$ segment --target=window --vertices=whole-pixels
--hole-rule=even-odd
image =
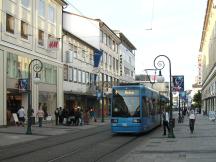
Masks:
[[[73,81],[76,82],[77,82],[77,69],[73,69]]]
[[[21,0],[22,5],[27,8],[29,8],[29,0]]]
[[[89,84],[89,73],[88,72],[84,73],[86,74],[86,83]]]
[[[78,82],[81,83],[82,81],[82,73],[79,69],[78,71]]]
[[[42,46],[44,46],[44,31],[40,30],[38,30],[38,44]]]
[[[6,14],[6,31],[10,33],[14,34],[14,27],[15,21],[14,17],[8,14]]]
[[[54,23],[55,21],[55,10],[53,6],[49,5],[48,10],[48,20],[49,20]]]
[[[103,43],[103,33],[100,29],[100,42]]]
[[[77,46],[75,46],[73,47],[74,53],[74,57],[77,58],[77,55],[78,51]]]
[[[84,83],[85,85],[86,81],[86,74],[83,70],[82,75],[82,83]]]
[[[25,39],[28,39],[28,24],[26,22],[22,21],[21,22],[21,37]]]
[[[73,73],[72,69],[73,71],[72,67],[69,67],[68,75],[69,77],[69,81],[72,81],[73,80],[72,76],[73,78]]]
[[[64,81],[68,81],[68,66],[66,65],[64,65]]]
[[[45,17],[45,1],[43,0],[39,0],[39,15]]]

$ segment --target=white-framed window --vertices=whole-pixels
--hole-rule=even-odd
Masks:
[[[90,81],[89,78],[89,72],[84,73],[86,74],[86,82],[88,85]]]
[[[77,69],[74,68],[73,71],[73,81],[76,82],[77,82]]]
[[[69,78],[68,76],[69,81],[72,81],[73,79],[73,71],[72,67],[69,67],[68,74]]]
[[[100,42],[103,43],[103,33],[100,29]]]
[[[53,6],[49,5],[48,8],[48,20],[52,22],[53,23],[55,23],[55,8]]]
[[[81,70],[78,70],[78,82],[81,83],[82,83],[82,74]]]
[[[30,6],[30,0],[21,0],[21,3],[24,7],[29,8]]]
[[[79,57],[77,56],[78,50],[77,46],[74,45],[73,47],[74,57],[75,58]]]
[[[42,46],[44,46],[44,31],[43,31],[39,29],[38,32],[38,44]]]
[[[68,66],[66,65],[64,65],[64,81],[68,81]]]
[[[82,83],[84,83],[85,85],[86,81],[86,72],[82,71]]]
[[[38,8],[39,14],[40,16],[45,17],[45,0],[39,0],[39,10]]]
[[[15,18],[11,15],[10,14],[6,14],[6,31],[10,33],[14,34],[15,24]]]
[[[28,39],[28,24],[25,22],[21,20],[21,37],[24,39]]]

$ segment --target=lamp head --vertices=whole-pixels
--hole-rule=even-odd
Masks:
[[[39,84],[40,82],[41,81],[39,76],[37,72],[35,78],[33,78],[33,82],[36,84]]]
[[[159,75],[157,77],[157,82],[162,83],[163,83],[165,79],[164,78],[161,73],[161,69],[159,72]]]

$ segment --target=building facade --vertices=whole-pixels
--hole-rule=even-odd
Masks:
[[[2,92],[0,95],[0,125],[10,125],[12,113],[16,113],[20,106],[24,106],[26,113],[28,106],[28,94],[29,90],[27,88],[29,65],[33,59],[39,59],[43,64],[43,68],[40,73],[41,81],[39,85],[35,85],[32,81],[32,79],[35,75],[32,69],[34,64],[30,68],[31,72],[31,83],[32,107],[36,112],[40,104],[45,110],[46,108],[48,114],[52,115],[56,107],[63,105],[63,82],[62,78],[63,74],[63,65],[61,62],[61,49],[59,48],[55,50],[48,48],[49,43],[48,43],[51,38],[61,38],[62,30],[62,8],[66,3],[60,0],[2,0],[0,3],[1,22],[0,31],[1,29],[0,40],[0,91]]]
[[[124,34],[119,31],[115,30],[116,35],[120,38],[121,42],[119,46],[119,63],[120,73],[119,71],[120,78],[120,82],[134,82],[135,80],[135,52],[136,48],[127,38]]]
[[[88,111],[90,107],[96,107],[97,105],[96,90],[94,67],[94,63],[93,59],[94,53],[96,49],[92,46],[70,33],[66,31],[63,31],[64,36],[63,37],[63,51],[64,73],[64,108],[65,108],[70,112],[74,110],[75,108],[79,106],[84,111]],[[64,25],[63,28],[64,30]]]
[[[206,12],[203,27],[202,35],[200,45],[200,50],[202,57],[202,105],[202,109],[208,112],[209,111],[215,111],[216,109],[216,53],[216,38],[215,40],[216,34],[216,5],[215,1],[211,0],[208,0],[207,3]]]

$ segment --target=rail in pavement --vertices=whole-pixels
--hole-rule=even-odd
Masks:
[[[106,118],[104,123],[101,123],[99,119],[98,122],[91,122],[87,125],[79,126],[70,126],[58,125],[56,126],[54,122],[43,122],[43,126],[40,128],[36,122],[36,124],[32,126],[32,135],[27,135],[25,134],[27,125],[26,127],[19,126],[12,126],[4,127],[0,128],[0,148],[4,146],[12,145],[13,144],[27,142],[32,140],[36,140],[38,139],[47,137],[52,136],[64,134],[70,132],[75,132],[80,131],[85,129],[89,129],[104,125],[109,123],[109,119],[107,118]]]

